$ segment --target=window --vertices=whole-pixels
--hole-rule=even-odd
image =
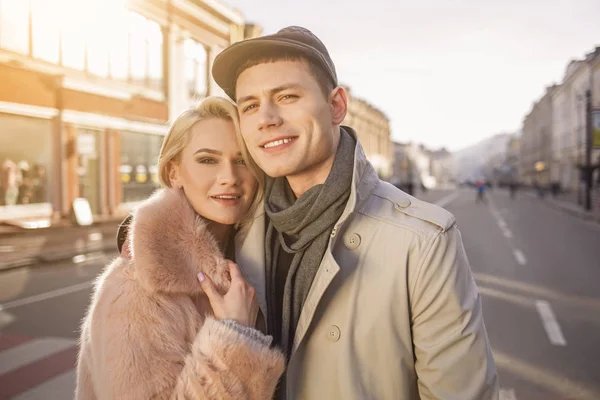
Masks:
[[[29,54],[29,2],[22,0],[0,0],[0,46],[5,49],[25,54]]]
[[[162,89],[163,65],[163,35],[161,26],[159,24],[152,21],[147,21],[147,32],[148,54],[148,86],[153,89],[159,90]]]
[[[121,132],[121,160],[120,173],[122,189],[122,203],[141,201],[149,197],[158,187],[158,179],[156,167],[163,137],[158,135],[146,134],[134,132]]]
[[[189,97],[201,96],[200,97],[207,95],[208,77],[208,51],[204,45],[191,39],[187,39],[184,43],[185,65],[185,74]]]
[[[155,22],[149,20],[138,14],[131,12],[129,16],[130,36],[130,51],[131,79],[133,83],[150,87],[158,90],[162,89],[163,69],[163,33],[160,25]]]
[[[158,90],[163,90],[164,68],[164,34],[161,25],[138,14],[127,10],[117,1],[92,3],[69,0],[69,13],[61,11],[54,2],[47,0],[0,0],[0,47],[42,60],[99,76],[132,83]]]
[[[51,149],[50,142],[52,130],[52,125],[50,121],[18,116],[0,115],[0,136],[2,140],[0,147],[0,206],[10,206],[26,204],[45,203],[49,201],[48,188],[48,181],[51,156]]]
[[[62,64],[67,67],[79,70],[85,70],[86,40],[82,32],[84,32],[84,24],[79,21],[71,24],[65,24],[62,29]]]
[[[60,39],[59,18],[52,17],[53,13],[54,5],[46,0],[32,0],[31,4],[32,8],[31,12],[33,57],[38,58],[53,63],[58,63],[60,58]]]

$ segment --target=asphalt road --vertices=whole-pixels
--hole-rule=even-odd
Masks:
[[[587,222],[546,207],[533,197],[522,196],[512,201],[505,193],[498,190],[492,191],[486,204],[476,204],[474,192],[464,189],[456,192],[430,191],[416,196],[432,202],[438,202],[456,215],[473,271],[483,297],[485,320],[501,379],[501,400],[516,400],[600,399],[600,225]],[[74,387],[74,366],[79,323],[88,305],[92,280],[116,254],[95,254],[93,258],[16,269],[0,273],[0,399],[71,399]]]

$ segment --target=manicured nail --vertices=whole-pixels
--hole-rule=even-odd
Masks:
[[[202,282],[205,280],[205,275],[201,272],[200,271],[197,275],[199,281]]]

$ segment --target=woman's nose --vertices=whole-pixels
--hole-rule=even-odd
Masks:
[[[231,163],[232,162],[222,163],[222,167],[219,172],[219,176],[218,183],[222,185],[237,185],[239,182],[239,177],[236,171],[235,164]]]

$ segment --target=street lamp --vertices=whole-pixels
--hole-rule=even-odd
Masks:
[[[545,169],[545,163],[541,161],[539,161],[535,163],[534,167],[537,172],[540,173]]]

